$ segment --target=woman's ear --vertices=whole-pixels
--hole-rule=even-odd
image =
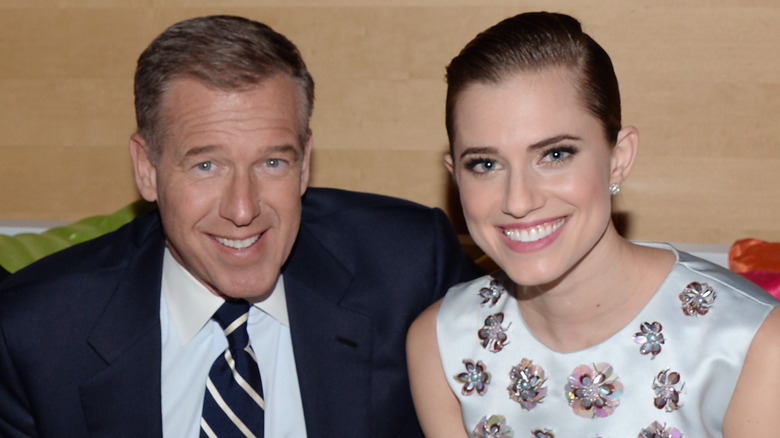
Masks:
[[[633,166],[638,151],[639,143],[639,136],[637,128],[630,126],[626,126],[619,131],[616,143],[612,150],[612,154],[610,168],[610,184],[621,184],[629,175]]]
[[[136,184],[140,194],[146,201],[153,202],[157,200],[156,176],[156,167],[149,155],[148,144],[140,134],[136,133],[131,136],[129,146],[129,150],[133,164]]]
[[[451,153],[446,153],[444,156],[444,164],[446,168],[454,180],[455,179],[454,166],[453,158]]]

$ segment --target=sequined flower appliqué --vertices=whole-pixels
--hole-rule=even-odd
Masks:
[[[488,418],[483,417],[472,433],[475,438],[510,438],[514,436],[511,428],[506,425],[505,417],[500,415],[493,415]]]
[[[498,280],[492,279],[489,286],[481,288],[479,291],[479,295],[482,299],[480,305],[483,306],[489,302],[489,307],[493,307],[501,297],[505,291],[503,284]]]
[[[506,331],[508,327],[503,327],[502,324],[504,317],[504,313],[497,313],[486,317],[484,326],[478,331],[478,336],[481,341],[482,347],[492,352],[500,352],[507,343],[507,336]]]
[[[666,425],[662,424],[658,422],[653,422],[650,426],[642,430],[639,434],[637,438],[682,438],[683,436],[682,432],[676,428],[670,427],[667,428]]]
[[[682,302],[682,310],[686,315],[691,316],[706,315],[713,305],[717,295],[714,289],[705,283],[693,282],[686,286],[684,290],[680,293],[679,297]]]
[[[657,322],[649,323],[644,321],[640,326],[640,332],[635,333],[634,340],[637,344],[641,344],[640,349],[640,353],[644,355],[651,354],[651,359],[654,359],[656,355],[660,353],[662,348],[661,346],[665,341],[662,331],[662,325]]]
[[[566,395],[575,414],[587,418],[606,417],[612,414],[618,405],[624,388],[612,366],[606,363],[594,363],[592,368],[587,365],[581,365],[576,368],[569,377],[566,387]]]
[[[463,361],[466,371],[459,374],[454,378],[463,385],[461,392],[465,396],[471,395],[475,392],[479,395],[483,395],[487,390],[487,386],[490,380],[490,374],[486,369],[485,365],[480,361],[475,362],[469,359]]]
[[[521,363],[513,367],[509,374],[511,382],[508,388],[510,398],[519,403],[524,409],[529,410],[533,409],[547,394],[547,389],[544,385],[546,381],[545,372],[540,366],[533,364],[531,360],[524,358]]]
[[[532,430],[532,438],[555,438],[553,433],[551,430],[547,429],[541,429],[537,428],[537,429]]]
[[[653,389],[655,394],[654,405],[659,409],[665,409],[667,413],[677,410],[680,406],[679,401],[680,393],[684,386],[684,382],[679,389],[675,386],[680,383],[680,374],[676,372],[671,372],[668,368],[658,373],[653,383]]]

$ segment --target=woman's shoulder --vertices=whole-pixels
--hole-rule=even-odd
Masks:
[[[724,267],[682,251],[678,251],[678,260],[677,264],[694,278],[702,278],[701,283],[705,283],[711,288],[723,296],[730,296],[737,300],[744,300],[755,303],[760,306],[773,307],[780,305],[780,301],[763,289],[743,276]]]
[[[760,287],[746,278],[722,266],[687,252],[680,250],[668,243],[642,242],[641,245],[670,251],[676,259],[672,271],[668,274],[667,283],[673,280],[677,283],[687,281],[686,285],[695,288],[711,289],[715,294],[715,298],[728,296],[738,301],[745,299],[749,302],[754,302],[762,306],[775,307],[780,305],[780,301]]]
[[[501,271],[495,273],[484,275],[475,279],[452,286],[443,298],[438,311],[440,320],[442,318],[446,319],[448,314],[457,319],[462,318],[461,314],[466,310],[471,309],[484,308],[487,303],[491,309],[500,298],[506,294],[508,282]]]

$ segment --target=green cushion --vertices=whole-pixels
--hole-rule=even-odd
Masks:
[[[25,233],[12,236],[0,235],[0,265],[12,273],[45,256],[75,244],[86,241],[119,228],[133,219],[137,216],[153,210],[157,204],[139,200],[109,215],[98,215],[89,217],[73,223],[52,228],[42,233]]]

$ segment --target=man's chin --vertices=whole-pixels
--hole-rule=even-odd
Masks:
[[[245,283],[237,284],[234,282],[227,284],[223,287],[218,289],[218,295],[226,299],[242,299],[254,303],[262,301],[269,297],[275,288],[277,275],[272,282],[258,280]]]

